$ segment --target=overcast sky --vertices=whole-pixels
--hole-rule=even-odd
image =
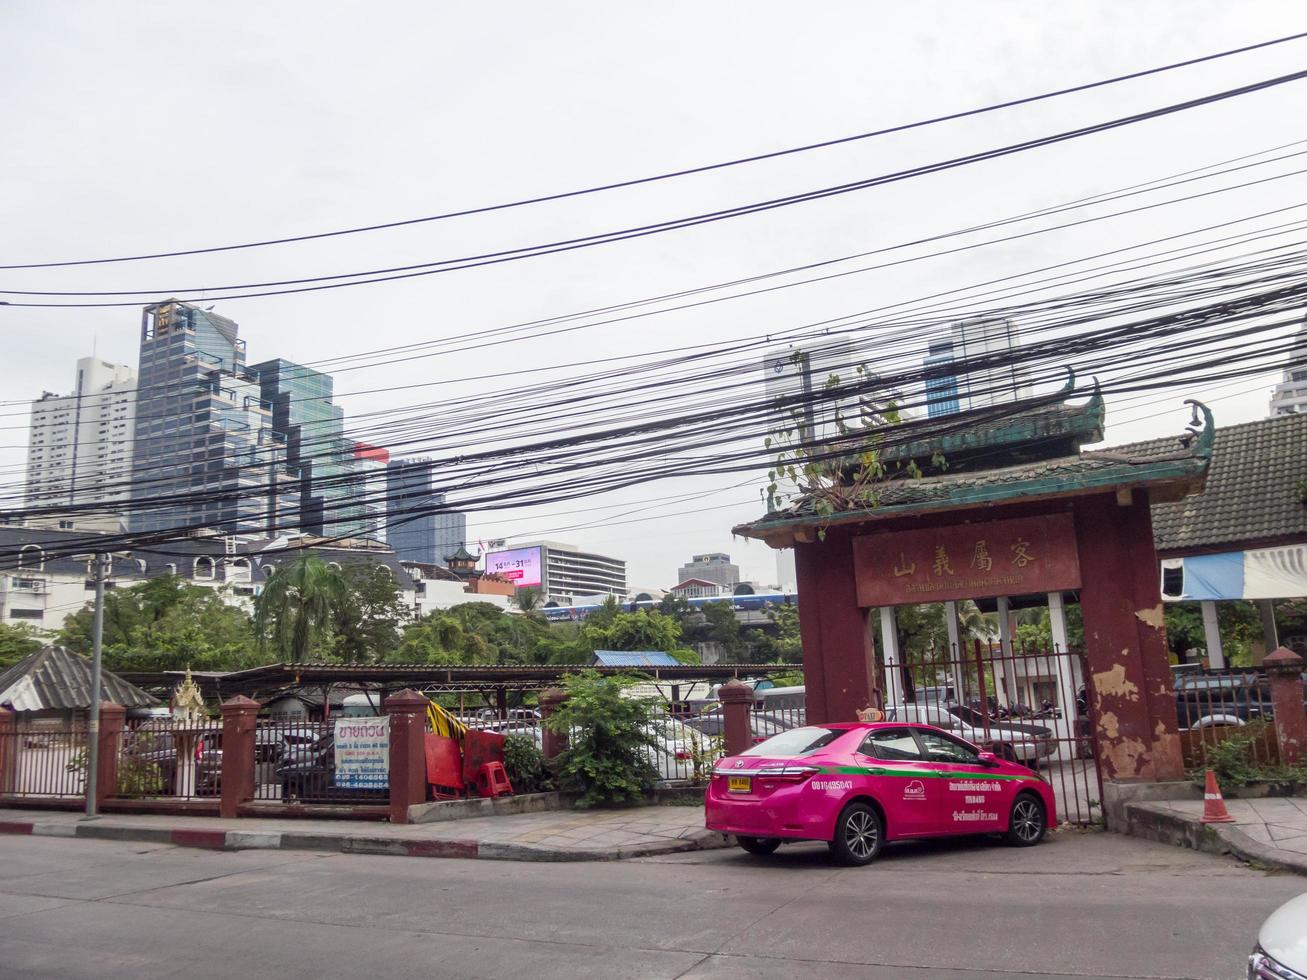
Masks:
[[[0,264],[198,247],[368,224],[564,191],[870,130],[1062,87],[1307,30],[1307,10],[1300,2],[824,3],[615,3],[247,2],[209,3],[4,0],[0,23]],[[509,264],[332,292],[223,302],[217,310],[238,321],[252,362],[276,356],[302,362],[547,317],[860,251],[1109,190],[1307,137],[1307,81],[996,162],[670,234]],[[0,273],[4,289],[109,289],[257,281],[401,264],[582,235],[840,183],[1147,109],[1303,68],[1307,42],[1298,43],[968,121],[630,190],[387,232],[213,256],[93,268]],[[1301,176],[1170,208],[916,264],[612,327],[351,372],[336,381],[348,417],[437,396],[423,390],[351,395],[350,391],[438,382],[439,398],[507,385],[458,379],[557,363],[742,338],[883,305],[1304,201]],[[750,578],[774,581],[774,557],[762,544],[731,539],[730,526],[761,514],[757,486],[719,477],[660,483],[532,511],[472,516],[470,539],[552,537],[628,560],[631,585],[668,587],[692,552],[729,551]],[[0,309],[7,344],[0,362],[0,398],[10,402],[72,388],[75,360],[90,353],[136,365],[139,309]],[[1208,397],[1221,425],[1264,417],[1272,375],[1152,404],[1109,405],[1111,443],[1180,431],[1182,397]],[[0,442],[0,484],[19,478],[27,440],[24,411],[8,406]],[[617,516],[692,493],[696,501]]]

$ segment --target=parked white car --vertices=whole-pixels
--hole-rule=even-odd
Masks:
[[[927,724],[947,730],[1002,757],[1035,768],[1040,760],[1056,753],[1057,743],[1050,728],[1032,724],[991,720],[986,728],[982,717],[971,708],[956,704],[945,704],[936,701],[922,704],[910,704],[887,710],[887,720]]]
[[[1307,980],[1307,894],[1303,894],[1283,905],[1266,920],[1259,931],[1257,945],[1249,958],[1247,980]]]

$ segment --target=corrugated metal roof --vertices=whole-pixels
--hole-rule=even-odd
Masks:
[[[75,710],[88,708],[91,700],[91,664],[87,659],[62,647],[50,646],[30,655],[0,674],[0,705],[16,711]],[[129,708],[158,705],[159,700],[108,671],[101,671],[101,698]]]
[[[594,655],[596,663],[604,666],[617,667],[651,667],[680,666],[679,661],[667,653],[659,651],[615,651],[597,650]]]

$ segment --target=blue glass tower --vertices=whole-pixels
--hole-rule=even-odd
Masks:
[[[131,531],[138,532],[190,527],[208,528],[227,533],[246,533],[281,528],[298,506],[297,490],[285,472],[283,448],[273,436],[270,413],[262,401],[260,384],[245,366],[245,348],[234,321],[183,302],[168,301],[143,308],[133,454]]]

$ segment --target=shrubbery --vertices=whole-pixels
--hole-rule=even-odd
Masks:
[[[531,738],[525,736],[511,735],[505,738],[504,748],[505,756],[505,769],[515,793],[535,793],[554,790],[554,778],[549,769],[542,753]]]
[[[603,676],[592,669],[569,676],[563,683],[569,699],[546,721],[551,730],[569,735],[569,746],[557,759],[557,772],[561,789],[580,794],[577,807],[638,802],[653,789],[659,777],[650,759],[656,743],[651,723],[651,700],[623,696],[622,690],[640,680],[633,676]]]

